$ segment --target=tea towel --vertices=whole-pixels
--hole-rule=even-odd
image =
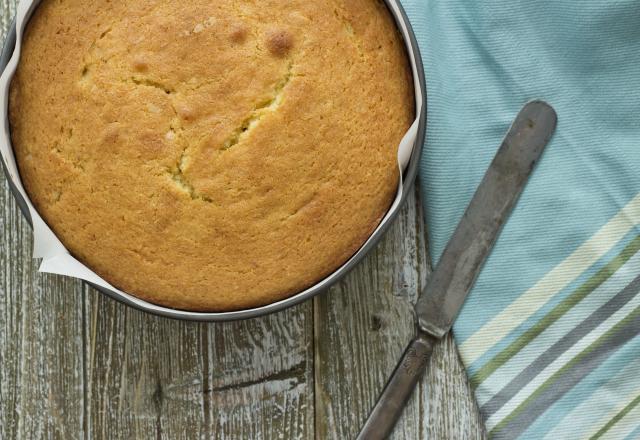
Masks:
[[[496,439],[640,439],[640,116],[640,2],[633,0],[482,0],[402,0],[418,39],[424,61],[428,94],[427,139],[420,167],[420,179],[433,260],[438,258],[515,115],[525,102],[538,97],[553,105],[559,116],[558,128],[493,251],[453,329],[490,436]]]

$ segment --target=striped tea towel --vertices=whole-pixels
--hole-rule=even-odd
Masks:
[[[527,100],[540,97],[553,105],[559,116],[559,127],[486,265],[455,326],[454,333],[490,435],[496,439],[640,439],[640,191],[640,3],[636,0],[403,0],[422,48],[428,87],[428,118],[427,141],[421,165],[421,182],[433,257],[437,260],[516,113]]]

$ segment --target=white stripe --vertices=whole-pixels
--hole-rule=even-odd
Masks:
[[[571,309],[560,319],[550,326],[507,362],[488,377],[483,383],[482,392],[477,393],[479,404],[483,405],[500,390],[534,361],[538,357],[592,313],[608,301],[616,294],[626,287],[640,272],[640,252],[635,255],[608,279],[578,304]]]
[[[497,425],[540,387],[543,383],[580,353],[627,316],[640,305],[640,295],[637,295],[621,309],[616,312],[600,325],[559,357],[546,368],[533,380],[524,387],[507,403],[498,411],[491,416],[487,422],[487,426],[492,429]]]
[[[550,298],[556,294],[613,248],[631,229],[640,223],[640,192],[616,215],[594,235],[562,262],[541,279],[537,283],[471,336],[460,346],[461,355],[466,365],[470,365],[476,361],[489,349],[537,311]]]
[[[587,433],[579,438],[590,438],[610,420],[632,401],[640,392],[640,384],[630,378],[635,378],[640,370],[640,358],[627,366],[606,383],[601,386],[586,400],[564,416],[561,422],[543,438],[551,440],[575,437],[580,433]],[[598,416],[604,413],[602,417]]]
[[[640,420],[640,405],[636,405],[632,410],[628,412],[625,416],[614,424],[604,435],[601,439],[612,440],[623,440],[635,430],[638,426],[638,420]]]

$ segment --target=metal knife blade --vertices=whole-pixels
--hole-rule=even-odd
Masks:
[[[417,301],[415,309],[420,329],[438,338],[444,336],[450,329],[497,239],[501,229],[516,203],[534,167],[555,129],[557,122],[557,115],[549,105],[541,101],[532,101],[525,105],[516,118],[447,245],[427,285]]]
[[[374,440],[387,438],[426,367],[433,351],[434,344],[448,332],[473,285],[503,226],[512,210],[544,148],[554,133],[557,122],[557,114],[549,105],[541,101],[532,101],[525,105],[516,118],[479,186],[452,237],[446,247],[430,280],[417,301],[415,308],[418,329],[416,337],[411,341],[358,436],[357,440]]]

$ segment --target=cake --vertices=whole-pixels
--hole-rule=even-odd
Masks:
[[[12,141],[23,184],[36,209],[72,255],[118,289],[150,302],[175,309],[198,311],[231,311],[276,302],[310,287],[340,267],[364,244],[388,210],[398,186],[397,146],[415,117],[412,81],[404,44],[384,3],[377,0],[215,1],[167,1],[43,0],[26,27],[20,64],[11,84],[9,108]]]

